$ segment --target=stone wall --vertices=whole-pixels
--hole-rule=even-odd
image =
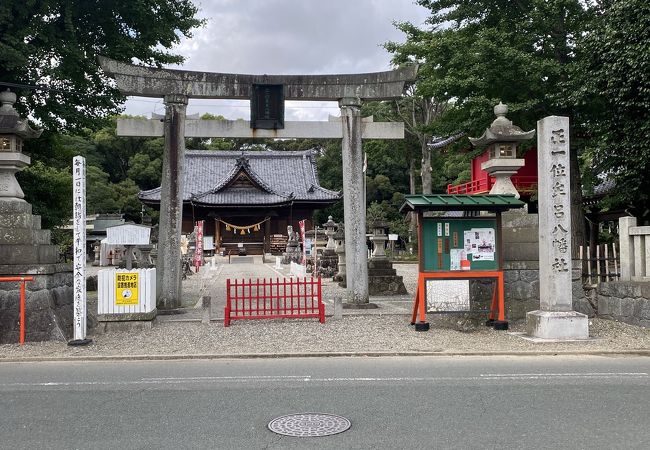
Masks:
[[[72,331],[73,293],[72,285],[73,279],[71,264],[58,264],[58,246],[50,244],[50,231],[40,229],[40,216],[32,215],[32,206],[28,203],[18,199],[0,200],[0,276],[14,276],[23,275],[34,276],[34,281],[26,282],[25,335],[27,341],[62,340],[68,339]],[[20,285],[16,282],[1,282],[0,287],[0,343],[15,343],[19,341],[20,319],[19,315],[20,295]]]
[[[503,234],[505,295],[506,318],[512,321],[525,320],[526,312],[539,309],[540,302],[539,277],[539,269],[538,216],[534,214],[527,214],[517,211],[502,214]],[[573,309],[593,317],[594,309],[585,295],[581,281],[581,269],[578,261],[574,261],[572,275],[572,285]],[[490,289],[487,294],[491,296]]]
[[[71,338],[73,305],[72,272],[64,271],[69,268],[69,264],[54,264],[49,267],[27,267],[24,273],[34,277],[34,281],[26,282],[26,295],[25,318],[26,341],[65,340]],[[20,295],[19,283],[8,282],[0,284],[0,343],[15,343],[19,341],[20,319],[19,315]]]
[[[596,290],[599,317],[616,320],[634,325],[646,327],[650,327],[650,282],[617,281],[619,282],[609,282],[600,284]]]

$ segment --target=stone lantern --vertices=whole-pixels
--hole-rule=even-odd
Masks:
[[[380,220],[375,220],[371,225],[372,231],[372,235],[370,239],[373,243],[373,251],[371,257],[373,259],[382,259],[386,258],[385,248],[385,244],[388,239],[388,233],[387,235],[388,225],[386,221]]]
[[[16,101],[16,94],[8,90],[0,93],[0,200],[24,201],[24,194],[16,179],[15,174],[30,164],[30,157],[22,153],[24,139],[38,138],[43,130],[34,130],[28,125],[27,120],[22,120],[13,106]]]
[[[500,102],[494,108],[494,112],[497,117],[479,138],[468,138],[475,147],[487,146],[489,150],[489,159],[481,164],[481,168],[497,180],[491,189],[490,194],[513,194],[517,198],[521,197],[512,182],[511,177],[525,164],[525,160],[516,157],[517,147],[520,142],[531,139],[535,135],[535,130],[525,132],[505,117],[508,112],[508,106]]]
[[[338,272],[334,276],[333,281],[339,282],[339,286],[346,287],[346,272],[345,249],[345,239],[344,224],[339,222],[338,228],[336,232],[333,237],[335,244],[335,251],[337,255],[338,259]]]
[[[326,249],[334,251],[336,246],[335,243],[334,236],[336,232],[337,224],[333,221],[333,217],[330,215],[327,222],[322,226],[325,230],[325,235],[327,236],[328,240],[326,245]]]
[[[337,224],[333,220],[332,216],[329,216],[327,222],[323,226],[325,236],[328,238],[327,243],[321,255],[320,262],[319,275],[326,277],[333,277],[338,270],[338,257],[336,251],[336,246],[334,236],[336,234]]]

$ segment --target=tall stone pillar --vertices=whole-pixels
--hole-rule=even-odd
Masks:
[[[588,319],[586,315],[573,311],[571,238],[572,234],[571,223],[569,150],[569,117],[550,116],[538,121],[538,155],[539,247],[540,309],[527,313],[527,331],[529,336],[545,339],[588,339]]]
[[[157,264],[157,307],[161,309],[171,309],[180,307],[181,295],[181,260],[180,243],[182,223],[183,196],[183,184],[185,153],[185,120],[188,97],[180,94],[165,95],[166,112],[164,126],[165,143],[163,159],[161,189],[160,217]]]
[[[358,98],[344,98],[339,101],[342,120],[342,153],[344,208],[346,265],[347,279],[347,303],[351,305],[360,305],[369,303],[366,233],[365,176],[363,169],[363,161],[361,119],[360,109],[362,101]]]

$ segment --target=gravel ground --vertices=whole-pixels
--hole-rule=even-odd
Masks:
[[[431,317],[431,331],[421,333],[415,332],[409,324],[409,314],[386,314],[387,311],[410,311],[411,295],[404,297],[408,302],[391,302],[392,298],[383,298],[389,303],[402,304],[396,309],[373,310],[369,312],[347,310],[342,320],[334,320],[329,317],[324,325],[313,319],[299,320],[235,321],[226,329],[220,320],[205,324],[195,321],[176,321],[172,316],[159,316],[152,329],[135,331],[90,332],[93,343],[86,347],[69,347],[63,342],[52,342],[0,345],[0,361],[27,358],[75,358],[108,356],[165,355],[180,357],[186,355],[265,355],[341,353],[383,353],[438,352],[444,354],[498,352],[514,353],[519,352],[603,352],[650,351],[650,330],[618,322],[599,319],[590,319],[590,335],[596,339],[584,342],[554,343],[533,343],[513,334],[523,331],[523,324],[512,324],[509,333],[467,323],[457,323],[452,316]],[[223,265],[207,281],[194,274],[184,285],[184,304],[192,305],[204,291],[213,294],[213,302],[225,292],[225,278],[236,276],[280,276],[270,265]],[[408,291],[412,293],[417,282],[417,265],[399,264],[394,266],[403,278]],[[323,296],[328,304],[335,296],[344,296],[344,290],[328,280],[323,286]],[[185,317],[200,317],[200,310],[190,311]],[[223,311],[220,305],[215,311]]]
[[[61,342],[27,343],[22,347],[15,345],[0,345],[0,361],[28,357],[67,357],[141,355],[225,355],[310,353],[392,353],[427,352],[458,353],[505,352],[577,352],[650,350],[650,330],[612,321],[595,319],[591,321],[591,335],[599,339],[578,343],[550,343],[536,344],[506,332],[481,327],[469,332],[447,327],[438,327],[434,322],[430,332],[417,333],[409,326],[407,317],[394,315],[346,316],[341,320],[329,320],[324,324],[311,320],[236,321],[227,329],[219,322],[204,324],[197,322],[163,322],[146,331],[114,332],[92,336],[94,342],[86,347],[70,347]]]

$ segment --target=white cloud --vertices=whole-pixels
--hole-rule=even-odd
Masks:
[[[427,10],[414,4],[412,0],[206,0],[197,3],[201,9],[200,16],[207,19],[206,27],[195,31],[193,38],[184,40],[175,50],[187,58],[181,69],[217,72],[264,74],[315,74],[376,72],[390,69],[390,56],[380,45],[386,41],[403,41],[403,35],[392,25],[393,21],[407,20],[420,25],[425,21]],[[206,112],[223,115],[229,119],[248,118],[249,113],[246,102],[236,102],[232,100],[191,100],[187,112]],[[321,102],[307,104],[299,102],[304,108],[297,107],[291,102],[286,109],[286,120],[327,120],[327,114],[338,114],[334,103],[327,103],[329,108],[314,107]],[[162,103],[147,99],[134,99],[126,102],[127,114],[142,115],[163,111]]]

